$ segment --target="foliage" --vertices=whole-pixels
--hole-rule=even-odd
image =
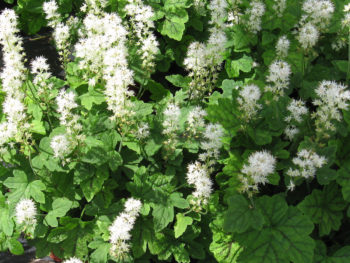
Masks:
[[[334,12],[329,21],[314,22],[303,8],[304,1],[287,1],[285,9],[275,7],[284,1],[265,0],[263,16],[252,18],[253,1],[146,0],[141,2],[153,11],[149,28],[140,33],[126,4],[134,1],[110,0],[93,14],[101,18],[105,13],[117,14],[128,34],[124,42],[119,39],[105,49],[95,50],[96,56],[101,52],[103,60],[85,62],[76,43],[91,36],[84,31],[84,20],[93,7],[82,7],[85,1],[59,0],[57,4],[60,22],[70,26],[71,16],[77,19],[69,31],[69,56],[59,52],[65,74],[62,79],[50,75],[41,82],[36,80],[37,74],[26,70],[21,88],[26,117],[15,135],[3,144],[0,130],[0,156],[3,164],[0,169],[0,249],[18,255],[23,253],[23,247],[17,239],[23,234],[37,249],[37,257],[47,256],[51,252],[63,260],[75,256],[85,262],[178,262],[269,263],[350,262],[350,171],[349,152],[350,132],[349,94],[346,86],[349,82],[348,51],[349,26],[343,20],[349,10],[344,12],[347,1],[333,0]],[[111,240],[111,226],[117,217],[126,213],[129,197],[141,201],[142,205],[130,232],[128,253],[115,257]],[[42,0],[10,1],[18,15],[22,32],[34,35],[55,22],[46,20]],[[34,200],[37,212],[34,225],[19,224],[16,206],[24,199]],[[188,60],[195,40],[203,44],[203,57],[207,60],[202,71],[191,68]],[[319,36],[315,45],[304,48],[299,33],[308,22],[316,24]],[[214,49],[209,40],[218,30],[226,36],[223,54],[211,54]],[[191,169],[207,176],[203,184],[210,189],[210,198],[198,194],[198,185],[191,176]],[[152,34],[159,45],[148,63],[142,49],[148,42],[142,41]],[[120,71],[104,66],[125,51],[126,66]],[[4,74],[0,100],[3,105],[0,116],[4,123],[9,120],[5,102],[9,93],[4,84]],[[123,92],[107,92],[113,76],[125,84]],[[74,98],[70,109],[63,113],[59,99],[68,94]],[[289,39],[289,46],[279,52],[277,43],[282,35]],[[191,122],[191,115],[199,107],[206,113]],[[274,79],[273,64],[285,62],[277,73],[279,79]],[[261,18],[261,28],[255,32],[251,23]],[[201,85],[205,87],[198,96],[193,96],[193,90]],[[70,142],[64,152],[58,151],[65,142],[62,135]],[[266,157],[254,162],[254,152]],[[132,81],[126,81],[128,70],[132,70]],[[210,3],[221,3],[215,9],[211,9]],[[276,161],[268,163],[267,152]],[[58,40],[54,38],[57,49],[62,52]],[[284,80],[282,69],[289,72]],[[217,22],[215,14],[223,12]],[[324,87],[334,93],[321,92]],[[119,105],[113,94],[123,101]]]

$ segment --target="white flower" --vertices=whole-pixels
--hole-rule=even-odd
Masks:
[[[17,17],[14,11],[9,9],[4,9],[0,16],[0,43],[2,46],[4,65],[0,76],[2,81],[1,90],[6,93],[6,96],[2,106],[3,113],[5,113],[6,120],[0,124],[2,128],[0,132],[0,147],[1,151],[4,151],[4,144],[9,143],[12,139],[15,141],[22,141],[25,134],[29,136],[28,129],[31,126],[26,122],[27,116],[25,111],[24,100],[26,95],[23,91],[22,87],[26,77],[26,69],[24,65],[24,55],[22,45],[22,40],[18,35],[19,31],[17,27]]]
[[[282,17],[283,15],[283,13],[287,6],[286,1],[287,0],[274,0],[274,3],[273,8],[276,12],[278,17]]]
[[[238,104],[239,102],[240,109],[243,113],[243,119],[247,121],[248,121],[255,117],[255,116],[257,112],[262,106],[262,105],[257,103],[261,96],[261,93],[259,87],[255,85],[247,85],[243,87],[243,88],[239,93],[240,97],[237,98]]]
[[[30,199],[22,199],[16,206],[15,211],[16,209],[16,220],[18,224],[34,225],[36,224],[36,220],[35,217],[37,213],[36,207],[34,202]]]
[[[139,213],[140,210],[142,205],[141,201],[133,198],[129,198],[125,203],[125,212],[135,216]]]
[[[136,131],[136,137],[139,139],[143,139],[147,138],[150,134],[150,129],[148,123],[143,123],[145,122],[141,123],[140,123],[137,130]]]
[[[72,257],[67,260],[63,261],[63,263],[83,263],[81,260],[75,257]]]
[[[207,163],[208,167],[214,165],[216,161],[219,157],[219,151],[222,146],[222,143],[221,138],[223,137],[224,133],[222,126],[218,124],[211,124],[211,123],[206,126],[204,134],[204,139],[201,143],[200,146],[205,152],[200,154],[199,157],[200,160]]]
[[[241,171],[243,173],[239,177],[243,185],[243,191],[251,195],[250,191],[254,192],[258,191],[258,184],[265,184],[269,182],[267,177],[275,172],[276,158],[267,151],[259,151],[250,155],[248,159],[248,164],[244,165]]]
[[[296,134],[297,135],[299,133],[299,129],[294,125],[289,125],[285,128],[284,132],[287,138],[291,141],[292,141]]]
[[[44,2],[43,7],[43,9],[46,15],[46,19],[49,20],[49,25],[52,27],[56,26],[59,22],[60,18],[60,14],[58,12],[58,7],[55,1],[53,0],[52,0],[48,2]]]
[[[301,100],[298,100],[292,99],[287,108],[290,114],[290,116],[286,117],[286,121],[289,122],[292,120],[293,120],[299,123],[302,122],[302,117],[308,113],[308,109],[305,105],[305,102]]]
[[[333,81],[322,81],[319,86],[315,91],[318,98],[313,101],[314,105],[318,106],[316,113],[313,114],[313,117],[316,118],[316,130],[321,133],[325,130],[330,130],[335,131],[335,126],[330,122],[333,120],[341,121],[342,117],[340,110],[348,110],[348,102],[350,99],[350,91],[346,90],[346,86],[337,83]]]
[[[278,40],[278,41],[276,45],[276,52],[278,57],[283,58],[287,56],[288,55],[288,51],[290,46],[290,42],[287,38],[286,36],[281,36]]]
[[[286,172],[288,176],[293,177],[303,177],[307,179],[315,176],[318,167],[319,168],[320,168],[327,163],[326,157],[320,156],[315,152],[311,151],[312,150],[303,149],[297,153],[297,157],[293,158],[293,163],[298,167],[295,169],[289,168]]]
[[[67,136],[64,134],[60,134],[62,135],[57,135],[52,138],[50,144],[51,147],[54,153],[54,156],[58,158],[62,159],[71,152],[72,148],[72,142],[68,140]]]
[[[133,198],[129,198],[126,202],[124,211],[117,216],[109,228],[110,234],[110,242],[112,245],[110,252],[112,256],[119,258],[124,256],[125,254],[129,252],[129,245],[125,241],[130,240],[131,236],[130,232],[134,225],[137,217],[140,211],[142,204],[140,201]]]
[[[154,28],[154,23],[152,19],[154,17],[154,13],[151,7],[146,5],[140,0],[128,0],[128,3],[125,7],[125,9],[130,18],[132,31],[130,36],[133,37],[134,33],[138,39],[136,45],[140,47],[137,52],[141,55],[142,61],[143,59],[142,65],[146,70],[151,71],[154,69],[155,64],[154,62],[156,54],[159,52],[158,45],[159,45],[157,40],[151,29]]]
[[[332,2],[328,0],[306,0],[303,4],[302,9],[307,15],[310,22],[318,26],[321,30],[325,29],[328,25],[331,19],[334,12],[334,6]]]
[[[264,3],[260,1],[255,0],[251,2],[250,7],[247,11],[247,15],[249,16],[247,23],[247,26],[249,30],[253,33],[256,33],[261,30],[261,19],[265,12],[265,7]]]
[[[271,82],[275,85],[271,86],[267,86],[264,91],[270,91],[274,94],[275,98],[278,98],[278,96],[283,96],[284,94],[284,89],[288,88],[290,75],[291,75],[291,69],[290,65],[286,62],[281,60],[277,60],[272,63],[269,68],[269,74],[266,78],[267,82]]]
[[[187,118],[188,128],[190,131],[191,132],[195,134],[199,131],[198,130],[202,129],[205,127],[205,123],[204,118],[207,114],[205,110],[204,110],[199,106],[194,107],[189,113]]]
[[[169,135],[175,133],[179,128],[179,120],[181,112],[180,107],[173,103],[169,103],[163,113],[164,117],[163,125],[164,131],[163,129],[163,134]]]
[[[209,22],[209,23],[214,25],[218,27],[224,28],[224,19],[227,15],[227,9],[228,5],[226,0],[211,0],[208,6],[208,8],[211,12],[211,18]]]
[[[311,23],[307,23],[303,26],[302,26],[297,37],[297,38],[303,49],[308,49],[313,47],[317,43],[319,36],[319,32],[317,28],[312,24]]]
[[[195,190],[192,194],[196,199],[197,202],[195,204],[199,206],[207,204],[209,198],[212,192],[212,186],[213,184],[210,178],[208,169],[199,162],[197,160],[196,162],[188,165],[187,180],[188,184],[193,185],[194,185],[195,189]]]

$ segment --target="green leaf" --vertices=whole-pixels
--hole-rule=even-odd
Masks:
[[[52,209],[53,210],[49,211],[44,220],[51,226],[53,227],[57,227],[58,225],[57,217],[61,217],[65,216],[68,211],[72,208],[73,202],[66,198],[58,198],[54,200],[52,204]]]
[[[84,162],[92,164],[101,165],[107,162],[108,160],[108,158],[106,158],[107,154],[105,150],[101,147],[93,147],[80,159]]]
[[[240,71],[247,73],[251,71],[253,63],[253,59],[252,58],[245,55],[243,55],[243,57],[237,60],[232,61],[231,64],[231,68],[232,70],[229,75],[231,77],[238,77]]]
[[[14,238],[13,238],[8,241],[8,246],[11,253],[15,255],[22,255],[24,253],[24,249],[22,245],[19,241]]]
[[[29,195],[33,197],[34,200],[40,203],[45,203],[45,195],[42,191],[46,190],[46,186],[43,182],[39,180],[36,180],[28,184],[28,186],[26,190],[29,194]]]
[[[333,60],[332,63],[336,68],[342,72],[347,73],[348,67],[348,61],[346,60]]]
[[[346,263],[350,262],[350,246],[344,246],[335,252],[330,258],[330,263]]]
[[[317,174],[317,179],[318,183],[322,185],[326,185],[330,183],[331,181],[335,180],[337,176],[337,172],[335,170],[325,167],[318,169]]]
[[[45,203],[45,195],[42,191],[46,189],[45,185],[42,181],[38,180],[32,181],[28,181],[27,175],[24,171],[18,170],[13,171],[14,177],[9,177],[4,181],[4,185],[12,190],[9,195],[9,199],[14,205],[22,198],[28,198],[32,197],[36,201],[40,203]]]
[[[175,237],[176,238],[180,237],[186,230],[188,225],[191,225],[193,221],[194,220],[190,217],[182,215],[184,214],[178,213],[176,216],[176,222],[174,227]]]
[[[102,240],[96,240],[89,243],[89,248],[95,249],[95,250],[90,256],[91,263],[104,263],[108,261],[108,257],[110,248],[110,244],[105,242]]]
[[[210,227],[213,233],[213,240],[210,245],[209,249],[213,254],[217,261],[221,263],[238,263],[237,259],[240,253],[242,248],[237,242],[233,242],[233,237],[223,232],[221,228],[223,223],[222,217],[219,213],[214,221],[210,223]]]
[[[174,86],[182,88],[189,88],[189,83],[191,82],[191,78],[187,76],[185,76],[185,77],[179,74],[175,74],[173,75],[169,75],[165,77],[168,81],[174,85]]]
[[[6,208],[0,208],[0,227],[2,230],[6,235],[7,236],[12,236],[14,227],[14,223],[12,219],[11,217],[10,219],[10,214],[8,209]]]
[[[100,192],[105,181],[108,179],[109,175],[108,169],[97,169],[95,176],[84,181],[80,184],[80,186],[87,201],[90,202],[97,193]]]
[[[319,230],[320,236],[327,235],[329,234],[331,230],[338,230],[341,224],[341,221],[343,217],[343,211],[346,207],[346,203],[343,199],[338,187],[335,183],[333,183],[324,187],[323,191],[316,189],[301,202],[298,207],[302,212],[309,216],[310,219],[315,223],[319,224]]]
[[[82,95],[78,98],[81,100],[81,105],[85,107],[87,110],[91,110],[91,109],[94,104],[99,105],[105,102],[105,98],[104,94],[96,92],[95,90],[90,90],[89,92]]]
[[[253,228],[257,230],[261,229],[264,223],[264,219],[261,213],[258,208],[251,207],[247,200],[241,195],[236,195],[228,198],[228,209],[225,215],[225,218],[223,226],[226,232],[232,232],[241,233],[246,231],[251,228]]]
[[[247,131],[249,136],[254,140],[257,145],[264,145],[268,144],[272,142],[272,136],[270,131],[259,129],[254,129],[250,127],[249,127]]]
[[[291,261],[297,263],[307,263],[312,262],[315,244],[313,240],[309,235],[313,229],[313,224],[307,217],[302,215],[295,207],[288,207],[287,202],[280,196],[276,195],[272,197],[264,196],[256,200],[256,205],[260,207],[266,223],[261,230],[256,230],[252,229],[240,234],[236,234],[235,238],[240,245],[245,247],[238,258],[238,262],[251,263],[251,262],[268,263],[276,262],[281,263],[288,263]]]
[[[123,164],[123,160],[121,156],[118,152],[114,151],[112,151],[108,153],[109,157],[109,166],[112,171],[116,171],[120,165],[121,166]]]
[[[185,209],[189,207],[189,204],[186,199],[182,198],[182,194],[175,192],[170,195],[169,203],[174,206],[183,209]]]
[[[167,10],[171,9],[184,8],[188,8],[190,5],[188,0],[165,0],[164,7]]]
[[[173,221],[174,217],[174,207],[172,206],[166,206],[162,204],[156,204],[153,209],[152,215],[154,218],[154,229],[157,233],[158,232],[164,229],[169,223]]]
[[[31,124],[30,132],[31,130],[31,132],[39,134],[44,135],[46,134],[46,130],[44,126],[44,123],[40,120],[33,120]]]
[[[188,20],[188,15],[187,11],[183,9],[180,9],[173,13],[167,13],[165,19],[165,20],[162,25],[161,23],[160,33],[178,41],[182,39],[183,34],[185,30],[185,24]]]

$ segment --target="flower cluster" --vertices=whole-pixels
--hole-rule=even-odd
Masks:
[[[281,36],[278,40],[276,45],[276,49],[277,57],[282,58],[283,58],[287,57],[289,48],[290,46],[290,42],[286,36]]]
[[[329,0],[306,0],[303,4],[302,9],[305,13],[301,20],[303,21],[307,21],[318,27],[320,30],[324,30],[329,24],[331,19],[334,12],[334,7],[333,3]]]
[[[5,151],[4,145],[12,139],[16,141],[21,141],[25,137],[31,136],[27,131],[30,126],[27,122],[27,115],[25,111],[24,99],[26,95],[22,90],[22,86],[26,78],[26,70],[24,64],[24,55],[22,45],[22,39],[17,35],[19,31],[17,27],[17,16],[13,10],[5,9],[0,16],[0,43],[2,46],[4,66],[0,76],[2,83],[2,90],[7,94],[3,103],[3,112],[7,119],[0,124],[0,148],[1,152]]]
[[[40,56],[36,58],[31,62],[31,72],[34,76],[33,82],[38,88],[37,93],[39,97],[43,95],[50,95],[48,94],[44,94],[52,89],[52,83],[48,83],[48,79],[52,76],[50,70],[46,57]]]
[[[188,184],[194,185],[195,191],[192,193],[193,199],[191,199],[191,203],[196,211],[200,211],[203,206],[207,204],[209,199],[212,192],[212,188],[213,184],[210,178],[210,173],[207,167],[199,162],[197,160],[196,162],[188,165],[188,169],[186,177]]]
[[[287,0],[274,0],[274,3],[272,7],[276,12],[278,17],[282,17],[283,15],[283,13],[287,6]]]
[[[299,26],[297,38],[303,49],[306,50],[310,49],[315,46],[319,38],[320,33],[326,30],[328,26],[334,12],[334,7],[333,3],[329,0],[305,0],[303,4],[302,9],[305,14],[301,18],[299,22]]]
[[[247,22],[246,21],[247,25],[249,31],[255,34],[261,30],[261,26],[262,16],[264,15],[265,11],[265,6],[263,2],[261,1],[255,0],[251,2],[250,7],[247,11],[247,17],[248,15]]]
[[[297,38],[302,48],[306,50],[311,48],[316,45],[317,42],[319,37],[319,32],[317,28],[311,23],[306,23],[299,29],[299,33],[296,38]]]
[[[35,204],[33,200],[29,199],[22,199],[17,204],[15,209],[16,217],[16,221],[18,224],[22,224],[26,226],[36,225],[37,220],[36,219],[37,212]]]
[[[152,72],[155,66],[154,60],[156,55],[159,51],[158,46],[158,42],[155,36],[151,30],[154,26],[154,23],[152,19],[154,13],[151,7],[144,4],[142,0],[128,0],[128,3],[125,7],[126,13],[130,16],[131,26],[132,31],[129,33],[135,33],[137,38],[136,45],[138,49],[137,53],[141,56],[142,62],[142,67],[148,71],[148,72]]]
[[[52,138],[50,145],[54,152],[54,156],[62,159],[74,149],[78,143],[84,140],[85,136],[80,133],[83,127],[79,122],[80,116],[71,112],[79,106],[75,101],[75,93],[72,91],[67,91],[64,89],[62,89],[56,99],[57,105],[57,111],[60,115],[59,119],[62,126],[65,126],[66,130],[66,134],[57,135]]]
[[[281,60],[277,60],[272,63],[269,68],[269,74],[266,78],[268,82],[272,82],[274,84],[273,85],[265,87],[265,91],[269,91],[273,93],[276,100],[280,97],[284,95],[284,91],[287,87],[288,89],[290,75],[291,73],[291,69],[290,65],[286,62]]]
[[[128,33],[122,24],[122,21],[118,15],[103,13],[98,16],[90,13],[84,18],[84,30],[81,30],[79,42],[75,45],[76,55],[79,59],[79,67],[88,72],[85,77],[91,84],[95,84],[99,79],[105,82],[105,92],[108,107],[113,113],[112,120],[119,118],[122,120],[135,114],[132,109],[133,103],[128,98],[133,95],[132,91],[128,90],[128,86],[133,85],[133,73],[128,67],[128,63],[127,59],[128,53],[126,46],[126,38]]]
[[[258,110],[262,108],[262,105],[258,103],[259,98],[260,100],[261,94],[260,89],[258,86],[254,85],[245,85],[239,92],[239,96],[237,99],[237,103],[238,101],[240,111],[242,111],[242,120],[249,122],[251,120],[255,117],[258,111]]]
[[[58,12],[58,8],[57,4],[54,0],[50,0],[52,1],[46,2],[43,5],[43,9],[46,14],[46,18],[48,21],[48,25],[54,29],[53,35],[56,45],[56,47],[60,56],[61,61],[65,64],[68,62],[68,58],[70,54],[69,48],[70,46],[69,37],[70,39],[70,27],[62,22],[61,21],[61,16]]]
[[[162,125],[163,125],[163,129],[162,133],[167,137],[167,140],[163,143],[165,143],[166,147],[170,152],[174,151],[176,147],[177,137],[177,132],[179,129],[179,121],[181,113],[181,110],[179,106],[174,103],[169,103],[163,112],[164,119]]]
[[[205,122],[204,118],[207,114],[205,110],[204,110],[199,106],[197,106],[191,110],[188,115],[187,120],[187,131],[193,135],[195,135],[202,131],[205,127]]]
[[[286,136],[289,140],[293,139],[295,135],[299,133],[299,129],[297,128],[295,124],[298,124],[302,122],[303,115],[306,115],[308,112],[308,108],[304,105],[306,104],[302,100],[298,100],[292,99],[287,108],[287,111],[288,109],[290,115],[288,115],[285,119],[285,120],[288,124],[288,126],[286,127],[284,132]]]
[[[133,198],[129,198],[126,202],[124,206],[125,207],[124,211],[117,216],[112,224],[109,228],[110,234],[110,241],[111,245],[110,254],[119,260],[123,259],[129,252],[130,248],[129,244],[127,242],[131,237],[130,231],[131,231],[135,223],[137,217],[140,211],[142,205],[141,201],[137,200]]]
[[[102,13],[103,13],[103,9],[107,6],[108,2],[108,0],[85,0],[84,3],[81,8],[81,11],[85,13],[87,12],[98,15]]]
[[[212,0],[208,7],[211,12],[211,19],[208,23],[212,25],[210,29],[210,35],[207,43],[193,42],[189,45],[187,53],[183,63],[191,78],[190,87],[190,95],[189,99],[201,99],[208,91],[211,92],[212,86],[216,81],[221,64],[223,60],[222,55],[225,50],[225,46],[227,39],[224,30],[226,26],[223,19],[227,16],[227,4],[225,0]]]
[[[345,14],[344,18],[342,19],[341,23],[344,28],[349,28],[350,26],[350,3],[344,6],[344,10],[343,10]]]
[[[325,80],[320,83],[319,87],[315,91],[318,98],[313,101],[313,104],[318,107],[315,113],[312,114],[312,117],[316,119],[315,123],[316,125],[316,133],[320,134],[328,138],[327,131],[335,131],[336,129],[335,125],[331,122],[334,120],[341,121],[342,117],[340,110],[344,109],[344,110],[348,109],[348,102],[350,99],[350,91],[346,91],[346,86],[337,83],[333,81],[327,81]]]
[[[317,168],[320,168],[327,163],[326,157],[320,156],[315,152],[310,150],[304,149],[298,152],[296,157],[292,160],[293,164],[297,166],[297,168],[296,169],[290,168],[287,170],[286,174],[291,177],[302,177],[308,179],[308,178],[312,178],[316,175]]]
[[[248,164],[245,164],[242,169],[239,178],[242,183],[242,191],[248,193],[248,195],[252,195],[254,192],[258,192],[258,187],[259,183],[264,185],[269,182],[267,177],[275,172],[276,158],[268,152],[263,150],[264,151],[259,151],[251,154],[248,158]]]
[[[201,143],[200,146],[205,152],[200,154],[199,156],[199,160],[206,163],[208,167],[210,167],[216,163],[216,161],[219,157],[220,152],[219,151],[222,146],[222,142],[221,139],[224,135],[224,131],[221,125],[209,123],[206,127],[203,135],[204,139]]]

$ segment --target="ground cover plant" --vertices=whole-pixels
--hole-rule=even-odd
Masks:
[[[1,72],[0,173],[0,249],[17,255],[24,252],[18,237],[23,236],[36,248],[37,258],[52,254],[66,262],[176,262],[271,263],[350,262],[350,121],[348,84],[350,75],[350,2],[341,0],[267,1],[225,0],[138,0],[68,1],[18,0],[14,9],[4,9],[0,15],[0,36],[4,65]],[[52,28],[52,40],[58,52],[65,77],[57,77],[43,55],[27,62],[21,33],[41,33],[43,27]]]

